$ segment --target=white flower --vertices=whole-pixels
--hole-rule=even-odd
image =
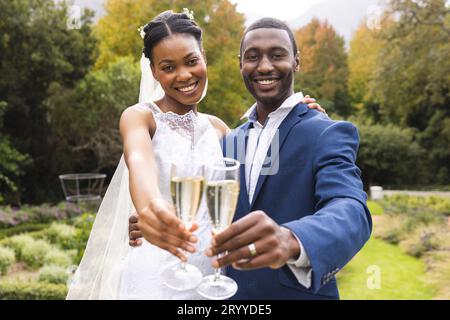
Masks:
[[[188,8],[183,8],[183,13],[187,15],[190,18],[188,19],[194,20],[194,12],[189,10]]]
[[[142,26],[138,28],[138,32],[139,32],[142,39],[146,38],[145,37],[145,33],[146,34],[144,30],[144,26]]]

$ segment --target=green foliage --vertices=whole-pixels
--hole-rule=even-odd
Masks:
[[[138,99],[140,74],[139,65],[129,57],[122,57],[102,69],[90,72],[72,91],[60,86],[55,86],[50,89],[50,96],[46,103],[50,111],[50,122],[53,132],[53,138],[57,146],[52,161],[59,172],[83,171],[96,172],[102,170],[115,168],[122,152],[122,146],[119,132],[118,123],[122,111],[128,106],[135,104]]]
[[[31,269],[35,269],[40,267],[44,265],[47,254],[52,251],[52,245],[47,242],[43,240],[33,240],[33,242],[26,244],[21,250],[21,260],[27,264]]]
[[[391,125],[383,125],[379,124],[373,125],[368,124],[358,125],[360,137],[360,144],[357,162],[362,171],[362,177],[366,188],[371,185],[378,184],[419,184],[424,174],[421,170],[425,152],[415,140],[414,130],[408,129],[404,129]]]
[[[3,133],[0,137],[0,205],[4,202],[18,202],[17,196],[19,192],[18,177],[24,174],[23,168],[30,163],[29,157],[17,151],[14,147],[9,136]],[[0,101],[0,132],[3,132],[3,115],[7,105],[6,102]]]
[[[296,31],[295,36],[299,49],[301,58],[300,71],[295,77],[295,89],[318,99],[319,103],[326,108],[328,113],[344,116],[350,115],[351,109],[347,86],[348,72],[347,54],[345,50],[343,37],[338,35],[332,26],[326,22],[321,22],[317,19],[313,19],[308,25]]]
[[[92,13],[86,11],[81,20],[81,29],[67,29],[68,11],[65,1],[43,0],[39,1],[29,0],[0,1],[0,98],[8,104],[4,116],[4,126],[0,126],[0,173],[1,178],[0,194],[9,203],[20,204],[23,199],[27,201],[45,201],[60,189],[55,188],[55,176],[58,172],[53,171],[52,163],[48,161],[53,150],[50,137],[51,133],[47,121],[47,109],[42,103],[46,98],[50,85],[55,82],[70,87],[87,73],[94,60],[95,40],[90,34]],[[13,166],[17,166],[17,171],[12,172]],[[28,157],[34,160],[28,164]],[[2,194],[7,191],[13,195]]]
[[[50,265],[63,267],[67,268],[73,264],[73,258],[77,253],[75,250],[65,251],[54,248],[53,249],[46,253],[44,260],[44,265]]]
[[[383,36],[388,45],[384,46],[380,52],[379,63],[370,87],[372,98],[380,103],[380,112],[384,120],[403,126],[412,127],[418,129],[420,133],[419,140],[422,146],[428,151],[426,166],[428,173],[428,183],[449,184],[450,180],[450,78],[450,40],[450,13],[448,1],[442,0],[417,1],[409,0],[391,0],[387,16],[392,20],[392,15],[397,18],[391,25],[383,30]]]
[[[74,225],[77,227],[77,232],[76,237],[73,241],[76,243],[76,247],[74,247],[78,253],[73,262],[77,265],[79,264],[84,254],[84,251],[86,247],[95,218],[94,214],[89,214],[87,213],[77,218]]]
[[[379,216],[383,214],[384,213],[384,209],[383,208],[378,202],[374,201],[367,201],[367,205],[372,216]]]
[[[2,244],[8,247],[13,249],[15,251],[16,259],[20,261],[21,261],[23,256],[22,255],[24,248],[30,246],[35,241],[31,236],[24,234],[22,235],[18,235],[2,240]]]
[[[24,233],[33,232],[38,232],[45,229],[50,226],[48,225],[50,224],[37,224],[32,223],[28,224],[22,224],[18,226],[9,228],[7,229],[0,229],[0,240],[5,238]]]
[[[38,276],[38,280],[39,282],[56,284],[66,284],[69,277],[69,275],[66,269],[60,266],[48,265],[50,266],[45,266],[40,269]]]
[[[43,234],[46,239],[53,244],[57,244],[64,249],[69,249],[74,248],[73,241],[77,234],[77,230],[75,227],[68,225],[56,223],[53,223],[50,227],[44,230]]]
[[[13,250],[8,248],[2,247],[0,245],[0,276],[5,275],[7,272],[9,268],[15,261],[15,254]]]
[[[67,294],[67,286],[62,284],[42,283],[29,282],[11,281],[4,280],[0,282],[0,300],[64,300]]]

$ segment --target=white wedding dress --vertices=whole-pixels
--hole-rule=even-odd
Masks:
[[[203,299],[194,289],[180,292],[169,288],[163,284],[162,273],[164,269],[181,261],[166,251],[143,240],[143,246],[132,248],[128,246],[128,218],[134,211],[129,192],[128,173],[123,157],[108,189],[99,211],[102,215],[97,217],[83,258],[71,284],[67,299]],[[171,112],[163,113],[155,103],[139,103],[135,107],[151,109],[157,126],[152,141],[157,166],[160,191],[165,199],[171,202],[170,189],[170,169],[172,163],[189,165],[187,156],[193,153],[207,162],[222,159],[222,152],[217,134],[206,115],[190,111],[183,116]],[[188,254],[188,262],[199,268],[203,275],[213,274],[212,261],[203,254],[211,242],[211,227],[205,202],[203,198],[196,218],[199,228],[195,233],[199,240],[196,245],[197,250],[195,254]]]
[[[170,171],[171,163],[184,163],[186,167],[190,164],[183,161],[189,161],[188,156],[191,152],[205,159],[220,159],[222,154],[216,132],[205,115],[191,111],[181,116],[172,112],[164,113],[154,104],[144,104],[153,112],[157,128],[152,140],[155,155],[159,174],[159,184],[161,192],[166,201],[171,201],[170,190]],[[201,299],[201,296],[196,293],[195,289],[181,292],[166,287],[161,276],[163,270],[169,266],[179,263],[180,260],[164,250],[151,244],[144,240],[142,246],[131,250],[126,259],[121,285],[120,299]],[[199,240],[196,246],[197,250],[195,254],[189,254],[189,263],[199,268],[203,275],[213,274],[212,261],[203,254],[210,244],[211,236],[211,227],[204,198],[195,219],[200,227],[196,234]]]

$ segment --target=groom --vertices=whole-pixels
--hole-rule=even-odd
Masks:
[[[240,196],[233,224],[228,229],[214,237],[212,247],[206,252],[210,257],[228,251],[228,254],[212,263],[216,267],[232,266],[227,269],[227,274],[237,282],[239,289],[233,299],[339,299],[339,294],[334,277],[363,246],[370,236],[372,224],[360,175],[360,171],[355,164],[359,140],[357,130],[351,123],[332,121],[325,114],[307,108],[301,101],[303,97],[301,93],[293,93],[294,73],[299,70],[299,55],[292,31],[281,21],[269,17],[257,21],[247,28],[241,41],[240,70],[246,86],[257,102],[244,114],[249,120],[230,134],[224,143],[224,155],[241,160]]]
[[[212,263],[216,267],[227,267],[227,274],[237,282],[239,289],[233,299],[339,299],[339,294],[334,276],[359,251],[371,235],[371,219],[358,169],[355,163],[359,140],[357,130],[351,123],[331,121],[325,114],[310,109],[302,102],[302,93],[293,93],[294,73],[299,70],[299,55],[292,31],[281,21],[269,17],[254,22],[245,32],[241,42],[240,68],[246,87],[257,102],[246,113],[247,122],[236,129],[223,140],[224,156],[237,158],[242,163],[240,171],[240,194],[233,225],[215,237],[206,254],[210,256],[229,252]]]

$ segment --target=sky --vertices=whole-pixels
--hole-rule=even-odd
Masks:
[[[245,14],[249,17],[254,16],[270,16],[288,22],[300,16],[309,9],[312,5],[325,1],[323,0],[254,0],[229,0],[233,3],[237,4],[237,11]]]

